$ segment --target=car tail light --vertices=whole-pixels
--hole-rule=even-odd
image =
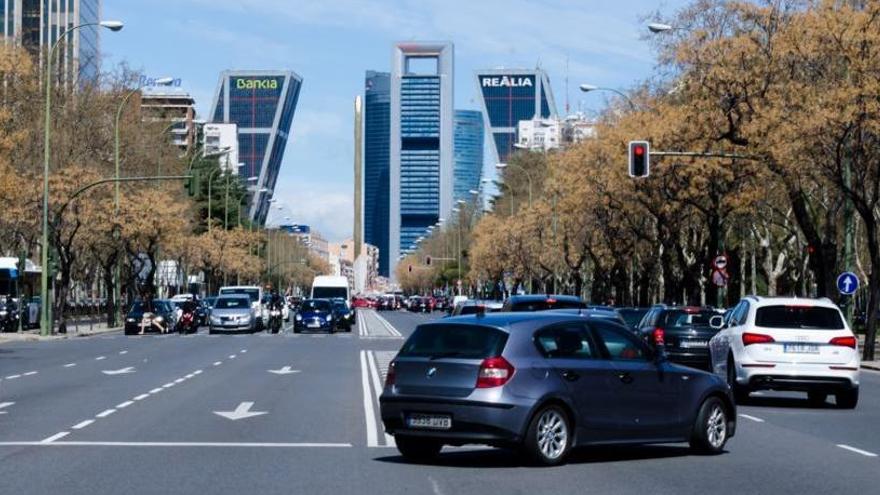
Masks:
[[[754,344],[761,344],[772,343],[776,341],[771,336],[762,334],[751,333],[747,333],[743,333],[742,338],[743,345],[746,346]]]
[[[483,360],[478,373],[476,388],[489,388],[501,386],[508,382],[514,374],[515,369],[507,360],[502,357],[491,357]]]
[[[393,386],[396,381],[396,362],[391,362],[388,368],[385,380],[385,387]]]
[[[835,337],[830,340],[830,344],[836,346],[840,346],[849,347],[855,349],[857,342],[856,338],[852,336],[847,336],[845,337]]]
[[[663,328],[658,327],[653,330],[652,335],[652,339],[655,346],[665,346],[665,332]]]

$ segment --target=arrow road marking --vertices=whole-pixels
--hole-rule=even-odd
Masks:
[[[301,371],[299,370],[294,370],[289,366],[285,366],[281,368],[276,370],[267,370],[268,372],[279,375],[283,375],[299,373]]]
[[[114,370],[104,370],[101,372],[107,375],[116,375],[123,374],[134,373],[135,371],[134,367],[127,367],[122,369]]]
[[[269,412],[250,411],[250,408],[255,404],[252,402],[241,402],[234,411],[212,411],[216,414],[220,416],[234,421],[236,420],[267,414]]]
[[[8,413],[6,412],[8,411],[2,411],[2,409],[6,408],[15,404],[15,402],[3,402],[1,403],[0,404],[0,415]]]

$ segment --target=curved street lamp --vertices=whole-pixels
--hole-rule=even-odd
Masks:
[[[596,91],[607,91],[612,92],[618,95],[624,99],[628,104],[631,110],[635,112],[636,108],[635,105],[631,98],[622,92],[613,88],[601,87],[589,84],[581,84],[579,87],[582,92],[586,93]]]
[[[51,116],[51,97],[52,61],[57,47],[68,34],[85,27],[103,27],[114,32],[121,30],[124,25],[121,21],[110,20],[93,23],[80,24],[63,31],[52,45],[49,51],[46,61],[46,83],[45,106],[43,192],[43,202],[41,249],[41,300],[40,315],[41,335],[48,335],[50,331],[48,278],[49,274],[48,257],[48,219],[49,179]],[[117,307],[121,301],[116,300]]]

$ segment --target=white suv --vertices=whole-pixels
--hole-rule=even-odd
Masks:
[[[858,403],[860,362],[857,339],[847,324],[839,308],[827,298],[815,299],[747,296],[726,317],[724,327],[709,342],[711,362],[714,373],[725,376],[738,401],[745,399],[751,391],[763,390],[806,391],[811,403],[823,404],[829,394],[834,394],[838,408],[853,409]]]

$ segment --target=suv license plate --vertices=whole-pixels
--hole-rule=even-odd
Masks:
[[[819,354],[819,349],[818,345],[814,344],[784,344],[784,352],[787,353],[810,354]]]
[[[708,340],[682,340],[680,343],[680,347],[685,348],[704,348],[708,347]]]
[[[451,428],[452,424],[451,416],[445,415],[428,415],[417,414],[411,415],[407,418],[407,425],[412,428],[437,429],[447,430]]]

